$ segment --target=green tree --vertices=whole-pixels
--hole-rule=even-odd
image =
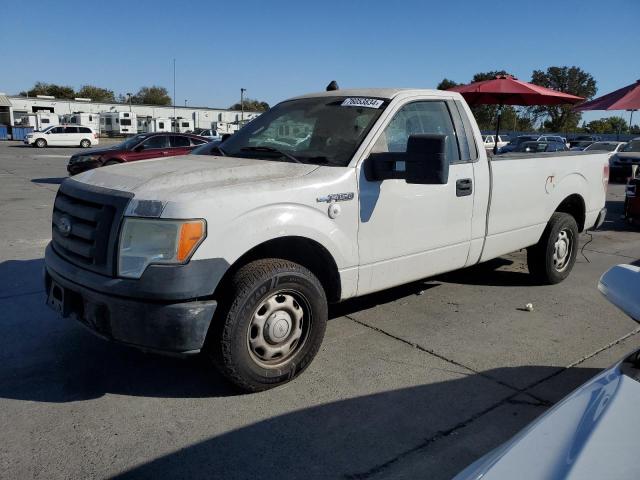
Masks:
[[[624,133],[628,131],[628,126],[626,120],[623,118],[618,116],[614,116],[607,119],[610,129],[610,133]]]
[[[91,85],[83,85],[77,93],[77,96],[83,98],[89,98],[94,101],[103,102],[115,102],[115,96],[113,91],[99,87]]]
[[[454,81],[447,78],[445,78],[435,87],[439,90],[447,90],[454,87],[459,85],[458,83]]]
[[[609,133],[613,134],[622,133],[626,133],[628,130],[628,125],[624,118],[616,116],[604,118],[591,121],[584,126],[585,131],[589,133],[598,133],[596,134]]]
[[[20,96],[25,96],[34,97],[38,95],[48,95],[63,99],[72,99],[77,96],[73,88],[69,86],[63,86],[39,81],[35,83],[34,87],[27,91],[20,92]]]
[[[169,105],[173,104],[166,88],[158,86],[152,86],[150,87],[141,87],[137,93],[132,97],[131,102],[135,104],[164,105]],[[127,97],[121,97],[120,97],[128,101]]]
[[[264,102],[254,99],[247,98],[243,100],[243,102],[245,111],[258,111],[262,112],[268,110],[270,106],[268,103]],[[238,102],[229,107],[232,110],[241,110],[241,106],[240,102]]]
[[[538,85],[589,99],[593,98],[597,89],[595,80],[592,75],[575,66],[569,67],[565,66],[561,67],[553,66],[544,71],[535,69],[532,74],[531,83]],[[547,117],[544,126],[546,130],[556,132],[575,132],[581,117],[581,113],[574,111],[572,105],[565,104],[563,105],[548,105],[532,107],[531,112],[537,117]]]

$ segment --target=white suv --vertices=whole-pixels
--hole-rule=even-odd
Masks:
[[[24,140],[25,144],[41,148],[48,146],[79,146],[83,148],[88,148],[99,143],[97,135],[91,127],[82,126],[60,125],[62,126],[53,126],[48,128],[43,131],[38,131],[28,134]]]

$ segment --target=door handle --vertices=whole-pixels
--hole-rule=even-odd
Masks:
[[[468,178],[466,179],[460,179],[456,181],[456,197],[460,197],[472,195],[473,189],[472,179]]]

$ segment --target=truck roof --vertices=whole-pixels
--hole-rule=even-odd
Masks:
[[[378,98],[391,99],[400,94],[419,95],[433,95],[445,98],[461,98],[459,93],[433,89],[397,88],[365,88],[361,89],[341,89],[337,90],[316,92],[294,97],[294,99],[320,97],[343,96],[366,97],[373,97]]]

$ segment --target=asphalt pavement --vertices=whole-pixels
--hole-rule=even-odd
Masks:
[[[50,238],[52,202],[74,148],[33,149],[14,142],[0,142],[0,433],[0,478],[145,478],[304,479],[327,478],[358,479],[446,479],[510,437],[583,382],[640,345],[639,326],[607,302],[597,291],[597,279],[614,264],[636,262],[640,256],[640,234],[620,220],[624,189],[622,185],[609,185],[607,221],[599,231],[581,237],[583,246],[570,278],[556,286],[536,286],[527,275],[524,251],[487,263],[333,306],[325,341],[317,358],[301,377],[282,387],[258,394],[239,394],[197,357],[185,360],[148,354],[102,341],[71,320],[59,318],[45,306],[42,275],[44,249]],[[531,313],[522,308],[532,302]]]

